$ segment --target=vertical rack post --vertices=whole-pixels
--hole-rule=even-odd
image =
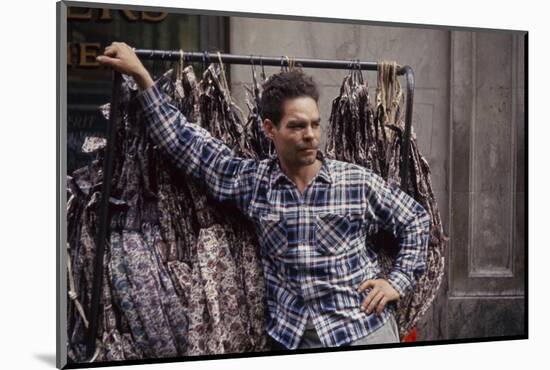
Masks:
[[[406,193],[408,189],[408,178],[410,158],[409,157],[412,120],[412,111],[414,92],[414,76],[412,68],[407,65],[402,67],[400,72],[404,73],[407,85],[406,104],[405,129],[401,149],[400,175],[401,179],[401,189]]]
[[[88,336],[86,346],[86,353],[88,358],[92,358],[96,349],[96,342],[99,307],[102,287],[104,247],[106,241],[109,218],[108,215],[109,211],[108,207],[111,189],[111,183],[113,168],[114,156],[114,152],[116,141],[116,132],[118,124],[118,117],[119,95],[122,79],[121,73],[115,71],[113,78],[113,86],[107,134],[106,153],[103,165],[103,180],[100,205],[99,208],[99,229],[96,240],[96,248],[92,292],[92,297],[90,311],[90,325],[88,329]]]

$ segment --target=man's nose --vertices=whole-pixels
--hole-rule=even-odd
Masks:
[[[314,134],[313,129],[312,127],[308,125],[305,129],[304,131],[304,135],[303,136],[304,140],[310,140],[314,138]]]

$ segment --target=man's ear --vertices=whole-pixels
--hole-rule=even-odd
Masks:
[[[272,140],[273,140],[274,132],[277,129],[275,124],[269,119],[268,120],[267,118],[263,120],[263,128],[266,135],[268,137]]]

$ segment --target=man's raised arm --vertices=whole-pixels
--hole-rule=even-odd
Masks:
[[[257,166],[256,160],[239,158],[220,140],[211,136],[209,132],[197,125],[188,122],[184,115],[174,106],[168,102],[165,95],[155,83],[131,47],[123,43],[114,42],[105,49],[105,56],[98,56],[98,61],[134,78],[142,91],[137,97],[141,105],[153,141],[160,146],[173,162],[187,174],[204,183],[210,195],[220,202],[229,201],[246,213],[252,192]]]

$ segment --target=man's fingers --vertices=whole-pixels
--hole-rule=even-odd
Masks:
[[[388,281],[381,279],[377,279],[375,280],[368,280],[362,283],[358,288],[358,292],[361,292],[368,288],[373,288],[361,305],[361,310],[369,314],[375,311],[379,315],[381,314],[388,302],[394,301],[399,299],[399,294],[391,285]]]
[[[361,310],[366,310],[366,308],[370,303],[374,297],[376,293],[376,291],[371,291],[367,296],[363,302],[362,302],[361,306]]]
[[[110,56],[102,55],[101,55],[96,57],[96,60],[102,64],[106,64],[111,65],[119,61],[117,60],[119,59],[108,57]]]
[[[111,43],[110,47],[124,47],[126,44],[123,42],[119,42],[115,41]]]
[[[370,301],[365,300],[363,307],[366,311],[368,315],[369,314],[372,313],[377,306],[380,301],[384,296],[383,292],[379,290],[370,293],[369,296],[371,297]]]
[[[379,292],[379,290],[375,289],[369,293],[363,302],[361,306],[362,310],[366,310],[367,308],[371,303]]]
[[[127,45],[128,44],[117,42],[113,42],[111,45],[107,46],[104,50],[104,55],[111,56],[115,56],[120,53],[124,53],[126,51],[131,51],[129,50],[134,50]]]
[[[385,306],[388,302],[388,298],[385,296],[383,296],[383,297],[380,301],[376,307],[376,312],[379,316],[381,314],[384,309]]]
[[[364,291],[365,289],[370,288],[374,288],[375,286],[375,281],[373,280],[366,280],[365,282],[361,283],[361,284],[358,289],[359,294],[360,293]]]
[[[133,48],[131,47],[127,44],[123,42],[114,42],[109,46],[106,48],[110,48],[121,51],[121,52],[128,51],[133,51]]]
[[[108,66],[121,73],[133,76],[141,86],[141,82],[151,85],[152,83],[150,76],[135,53],[135,50],[128,45],[122,42],[114,42],[105,48],[103,55],[97,56],[96,61],[103,65]]]
[[[118,52],[119,51],[115,48],[109,46],[105,48],[104,55],[112,57],[116,56]]]
[[[101,64],[106,65],[111,67],[118,71],[121,71],[119,70],[120,64],[120,60],[115,58],[111,58],[107,56],[99,56],[95,59]]]

